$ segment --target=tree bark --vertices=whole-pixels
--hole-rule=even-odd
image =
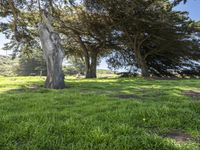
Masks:
[[[137,63],[141,70],[141,75],[144,77],[149,77],[150,75],[148,71],[148,67],[147,66],[146,61],[141,54],[140,50],[138,49],[135,50],[136,59]]]
[[[44,56],[46,61],[47,67],[47,76],[46,80],[45,85],[46,88],[57,89],[61,89],[65,88],[64,77],[64,75],[62,69],[62,65],[64,57],[64,51],[62,47],[60,42],[61,40],[58,33],[56,33],[53,29],[53,28],[49,22],[48,18],[44,16],[43,17],[43,22],[39,24],[39,32],[42,48],[44,52]]]
[[[150,75],[148,71],[148,67],[146,63],[145,57],[143,56],[142,55],[140,50],[142,45],[149,37],[144,38],[143,40],[139,41],[140,38],[139,37],[140,34],[138,33],[137,32],[133,40],[132,39],[130,35],[129,34],[128,30],[125,27],[125,32],[127,36],[133,51],[135,54],[135,56],[136,62],[138,66],[141,70],[141,75],[144,77],[149,77]]]
[[[85,76],[86,78],[90,78],[91,74],[90,75],[91,70],[90,72],[91,68],[90,63],[90,58],[87,54],[87,56],[85,56],[85,61],[86,69]]]
[[[80,35],[76,32],[75,33],[77,36],[77,38],[81,47],[82,48],[85,59],[86,70],[86,74],[85,77],[88,78],[95,78],[97,77],[96,73],[97,63],[97,57],[98,53],[97,49],[96,51],[93,51],[93,49],[88,49],[82,40]]]
[[[97,77],[96,73],[97,67],[97,55],[98,54],[94,53],[90,55],[92,56],[85,59],[86,65],[86,78],[96,78]]]

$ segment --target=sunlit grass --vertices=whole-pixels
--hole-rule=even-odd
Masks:
[[[63,90],[49,90],[43,88],[44,78],[36,77],[0,77],[0,150],[9,149],[16,149],[20,150],[25,149],[43,150],[76,149],[78,150],[83,149],[103,149],[122,149],[120,150],[128,149],[161,150],[182,149],[195,150],[199,150],[200,128],[200,101],[193,101],[192,98],[184,96],[182,93],[186,90],[200,90],[200,80],[147,80],[139,78],[121,79],[117,78],[101,79],[78,79],[67,77],[66,83],[70,87]],[[174,130],[186,133],[192,136],[194,140],[180,143],[173,139],[166,138],[162,135]],[[122,95],[131,95],[134,97],[127,99],[121,99],[117,96]]]

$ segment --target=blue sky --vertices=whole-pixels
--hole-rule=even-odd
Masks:
[[[182,4],[176,7],[178,8],[176,8],[177,10],[188,11],[189,13],[189,17],[190,15],[191,19],[198,21],[200,21],[200,0],[189,0],[187,1],[189,2],[184,5]]]
[[[200,21],[200,0],[188,0],[188,4],[187,2],[184,6],[184,4],[180,4],[180,5],[176,7],[176,10],[187,11],[189,12],[189,15],[191,19],[198,21]],[[8,41],[2,33],[0,33],[0,55],[5,55],[6,53],[5,51],[1,50],[4,44],[8,42],[9,40]],[[98,68],[106,69],[107,67],[106,62],[105,64],[105,60],[102,60],[102,62]],[[12,52],[8,52],[8,54],[10,53]]]

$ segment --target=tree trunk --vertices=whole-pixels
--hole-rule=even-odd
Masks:
[[[96,78],[97,77],[96,73],[97,63],[97,54],[95,53],[91,55],[90,59],[88,58],[85,59],[86,63],[86,78]]]
[[[148,71],[148,67],[147,66],[146,61],[142,56],[140,50],[135,50],[136,59],[137,63],[141,70],[141,75],[144,77],[149,77],[150,75]]]
[[[140,63],[141,69],[141,73],[143,77],[149,77],[150,75],[148,71],[148,68],[146,64],[145,60],[142,60]]]
[[[81,38],[81,36],[75,32],[75,34],[77,34],[77,37],[79,42],[84,54],[85,59],[86,71],[86,76],[84,77],[89,78],[95,78],[97,77],[96,73],[97,63],[97,58],[98,52],[96,51],[92,51],[92,49],[88,49],[84,43]],[[91,53],[88,52],[90,51]]]
[[[90,57],[89,56],[85,56],[85,61],[86,69],[86,73],[85,77],[87,78],[91,78],[91,73],[90,69],[91,71],[90,61]]]
[[[64,57],[64,51],[60,43],[61,40],[58,34],[59,33],[54,32],[54,31],[50,23],[48,21],[46,16],[45,21],[44,19],[42,24],[41,22],[39,25],[39,31],[42,48],[44,52],[44,56],[46,61],[47,69],[47,76],[46,80],[45,85],[46,88],[57,89],[61,89],[65,88],[64,77],[64,75],[62,69],[62,64]]]
[[[93,54],[91,58],[91,76],[92,78],[96,78],[97,77],[96,73],[97,67],[97,54]]]

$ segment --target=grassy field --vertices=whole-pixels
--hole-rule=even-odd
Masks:
[[[90,80],[82,79],[78,80],[74,79],[67,79],[66,82],[70,87],[63,90],[49,90],[42,87],[44,79],[37,77],[0,77],[0,150],[66,150],[70,149],[81,150],[81,149],[88,150],[129,150],[183,150],[200,150],[200,100],[198,96],[191,97],[184,94],[185,91],[194,90],[200,90],[200,80],[145,80],[140,78],[124,79],[112,78],[114,79],[100,79]]]

